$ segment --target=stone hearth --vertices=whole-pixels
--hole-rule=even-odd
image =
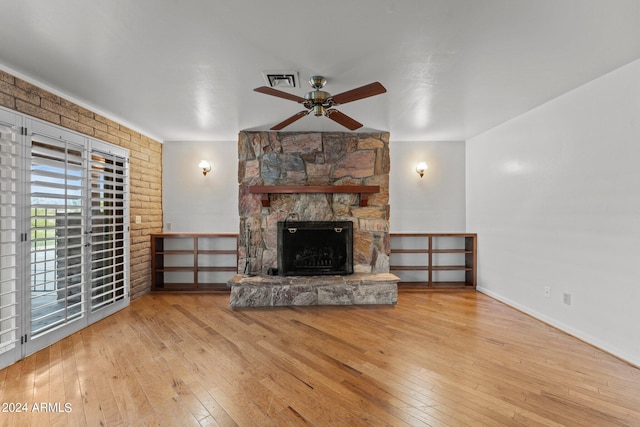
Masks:
[[[236,275],[228,283],[231,288],[230,306],[235,307],[294,306],[327,305],[352,305],[397,304],[397,287],[398,277],[388,273],[382,274],[357,274],[342,276],[248,276]]]

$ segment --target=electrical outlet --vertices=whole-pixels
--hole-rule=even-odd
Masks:
[[[135,223],[137,224],[141,224],[142,222],[142,217],[140,215],[136,215],[135,218]]]
[[[550,298],[551,294],[551,290],[550,286],[545,286],[544,289],[544,295],[546,298]]]
[[[172,223],[170,222],[166,222],[166,229],[167,231],[171,231],[172,229]]]
[[[563,293],[563,303],[570,306],[571,304],[571,294],[569,293]]]

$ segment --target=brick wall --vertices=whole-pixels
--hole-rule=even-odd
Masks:
[[[102,116],[0,70],[0,105],[11,109],[127,149],[130,153],[130,222],[131,226],[130,241],[131,268],[130,272],[131,284],[131,299],[138,297],[150,291],[151,281],[150,262],[151,258],[149,234],[161,232],[163,223],[162,210],[162,144],[156,141]],[[142,224],[136,224],[134,220],[137,215],[142,216]]]

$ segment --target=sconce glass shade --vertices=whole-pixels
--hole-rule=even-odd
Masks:
[[[207,176],[206,175],[207,173],[211,171],[211,166],[209,162],[205,160],[201,160],[198,166],[202,171],[203,175]]]
[[[419,162],[416,167],[416,171],[420,176],[422,178],[426,169],[428,169],[428,165],[424,162]]]

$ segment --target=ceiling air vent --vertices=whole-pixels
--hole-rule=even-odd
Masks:
[[[268,72],[263,72],[263,76],[266,84],[270,87],[277,87],[281,88],[288,87],[299,87],[299,83],[298,73],[294,71],[272,71]]]

